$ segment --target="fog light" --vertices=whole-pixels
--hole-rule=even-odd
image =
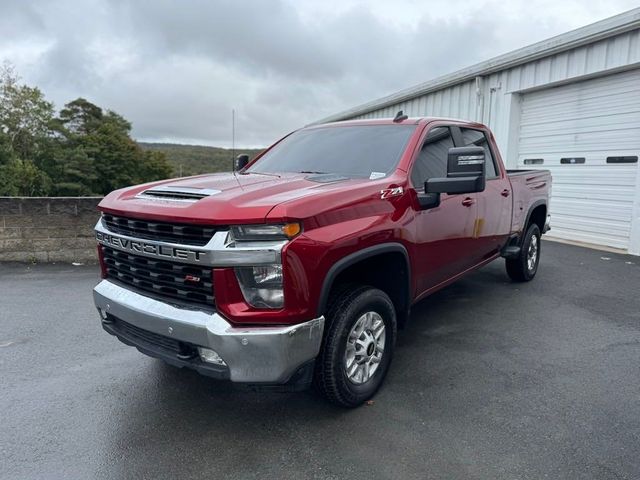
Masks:
[[[102,322],[107,323],[111,323],[111,322],[108,317],[106,312],[100,308],[98,308],[99,315],[101,319]]]
[[[211,363],[223,366],[227,366],[223,359],[219,356],[217,352],[208,348],[198,347],[199,356],[204,362]]]

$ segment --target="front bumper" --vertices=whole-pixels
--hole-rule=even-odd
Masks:
[[[316,357],[320,349],[324,325],[324,317],[320,317],[301,324],[286,326],[234,327],[216,312],[176,306],[139,294],[107,280],[103,280],[94,289],[94,300],[103,320],[103,327],[126,343],[135,346],[144,353],[164,359],[178,366],[186,366],[219,378],[228,378],[234,382],[257,384],[284,384],[305,364]],[[207,364],[199,359],[187,359],[183,351],[173,355],[170,349],[160,348],[154,343],[154,335],[193,347],[203,347],[216,351],[226,364],[226,367]],[[145,337],[144,332],[151,332],[151,336]]]

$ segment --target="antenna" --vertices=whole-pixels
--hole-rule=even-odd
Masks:
[[[235,176],[235,109],[232,109],[232,160],[232,171]]]
[[[235,109],[232,109],[232,173],[237,182],[241,189],[243,185],[241,185],[237,175],[236,169],[235,148]]]
[[[232,156],[235,160],[235,109],[232,109]]]
[[[408,119],[409,117],[403,113],[403,110],[399,110],[393,120],[393,122],[398,123],[396,122],[401,122]]]

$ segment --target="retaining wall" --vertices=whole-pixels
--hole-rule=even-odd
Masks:
[[[99,217],[97,206],[102,197],[0,197],[0,261],[39,262],[97,262],[96,245],[93,229]]]

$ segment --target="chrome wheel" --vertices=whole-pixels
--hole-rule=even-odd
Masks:
[[[538,254],[538,238],[535,234],[531,238],[529,247],[527,253],[527,267],[530,272],[534,270],[536,265]]]
[[[346,376],[353,384],[362,384],[368,381],[379,367],[384,352],[386,335],[384,322],[381,316],[376,312],[370,311],[358,318],[348,335],[344,363]]]

